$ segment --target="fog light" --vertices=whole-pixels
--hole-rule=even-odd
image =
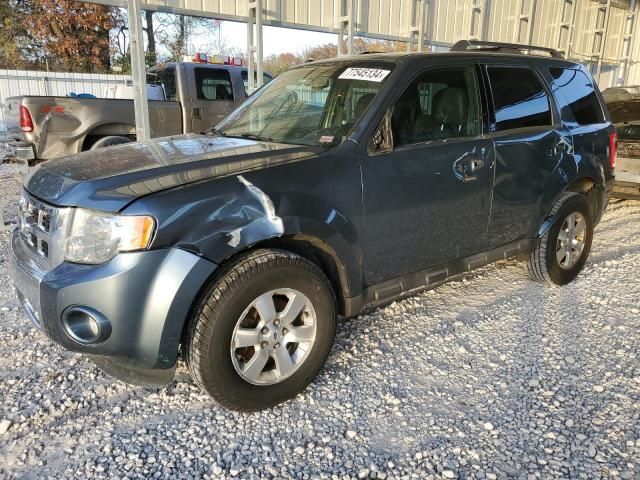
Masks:
[[[66,309],[63,313],[62,318],[62,322],[65,332],[74,340],[80,343],[87,344],[92,344],[104,342],[111,335],[111,325],[104,315],[92,308],[84,306],[73,306]]]

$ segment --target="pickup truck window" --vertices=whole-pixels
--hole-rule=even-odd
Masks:
[[[245,96],[249,96],[248,87],[248,72],[246,71],[242,71],[241,74],[242,79],[244,86]],[[266,84],[272,80],[271,76],[267,74],[263,74],[263,84]],[[254,72],[254,79],[256,80],[255,84],[257,84],[257,72]]]
[[[162,68],[164,69],[154,70],[147,73],[147,84],[154,85],[160,85],[163,87],[165,94],[166,101],[177,101],[177,92],[175,70],[174,68]]]
[[[627,139],[630,140],[640,140],[640,125],[625,125],[617,128],[618,139],[621,140]]]
[[[429,141],[480,135],[480,124],[478,104],[478,90],[473,66],[465,68],[447,68],[427,71],[418,77],[404,92],[394,107],[391,123],[396,146],[420,143]]]
[[[333,144],[343,140],[352,129],[371,103],[393,68],[393,64],[379,62],[374,66],[350,68],[343,63],[302,66],[283,73],[259,91],[218,126],[217,130],[221,135],[254,138],[283,143],[310,145],[324,145]]]
[[[217,69],[195,68],[194,72],[196,87],[197,98],[201,100],[234,100],[233,89],[231,79],[229,72],[223,69]]]
[[[553,78],[552,87],[554,92],[559,91],[568,104],[566,107],[562,108],[561,115],[563,120],[575,121],[579,125],[585,125],[604,122],[604,115],[598,99],[592,82],[585,73],[577,69],[561,68],[549,68],[549,72]]]
[[[488,72],[491,85],[496,121],[496,131],[502,131],[512,129],[541,126],[551,126],[552,122],[549,99],[540,81],[531,69],[520,67],[496,67],[488,67]]]

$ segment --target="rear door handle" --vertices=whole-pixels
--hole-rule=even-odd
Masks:
[[[202,111],[200,107],[193,107],[192,109],[192,113],[193,117],[197,119],[201,119],[202,117]]]
[[[468,182],[477,180],[476,171],[484,167],[485,161],[479,158],[471,156],[468,152],[456,160],[453,165],[454,176],[465,183]]]
[[[558,141],[554,145],[552,150],[554,155],[558,155],[560,153],[573,154],[573,146],[571,142],[564,137],[560,137]]]
[[[473,158],[469,161],[470,169],[473,173],[474,172],[484,167],[485,163],[484,160],[477,158]]]

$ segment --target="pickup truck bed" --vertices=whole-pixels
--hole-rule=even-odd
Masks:
[[[15,150],[17,159],[32,162],[46,160],[77,153],[96,147],[136,140],[135,131],[135,118],[133,100],[121,99],[99,99],[25,96],[9,98],[4,108],[5,118],[8,123],[10,141],[6,145]],[[216,125],[247,98],[246,82],[248,73],[245,67],[224,64],[186,63],[159,64],[147,71],[147,83],[161,89],[167,101],[159,100],[149,100],[149,113],[152,138],[187,133],[203,133]],[[264,82],[270,80],[271,76],[265,73]]]
[[[93,142],[102,136],[109,135],[135,136],[135,122],[133,100],[121,99],[93,99],[62,97],[30,96],[8,98],[5,113],[9,135],[22,134],[20,126],[20,104],[27,109],[34,125],[33,132],[25,132],[24,136],[27,141],[35,146],[39,158],[48,159],[75,153],[88,149]],[[182,110],[179,102],[157,101],[149,101],[150,122],[153,137],[164,136],[183,133]]]
[[[606,96],[608,109],[612,119],[616,126],[618,134],[617,160],[615,174],[615,182],[612,196],[623,199],[640,199],[640,96],[636,95],[635,90],[618,92],[622,89],[614,89]]]

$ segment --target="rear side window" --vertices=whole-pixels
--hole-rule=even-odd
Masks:
[[[233,100],[234,98],[232,85],[230,75],[228,71],[224,69],[197,68],[194,70],[196,86],[197,98],[201,100]]]
[[[161,85],[164,89],[166,100],[171,101],[176,101],[177,99],[176,77],[174,68],[167,68],[147,73],[147,84],[156,85]]]
[[[248,73],[245,69],[241,73],[242,80],[244,85],[245,95],[245,96],[249,96],[248,87]],[[263,73],[263,85],[268,83],[268,82],[272,80],[271,76],[265,73],[264,75]],[[254,85],[257,85],[257,72],[254,72]]]
[[[561,68],[549,68],[549,72],[553,78],[552,87],[554,94],[560,93],[567,105],[562,108],[561,113],[563,120],[574,121],[580,125],[585,125],[605,122],[603,110],[597,97],[593,83],[585,73],[577,69]]]
[[[533,71],[527,68],[513,67],[488,67],[487,69],[491,85],[496,121],[496,131],[551,125],[552,122],[549,99],[540,81]]]

